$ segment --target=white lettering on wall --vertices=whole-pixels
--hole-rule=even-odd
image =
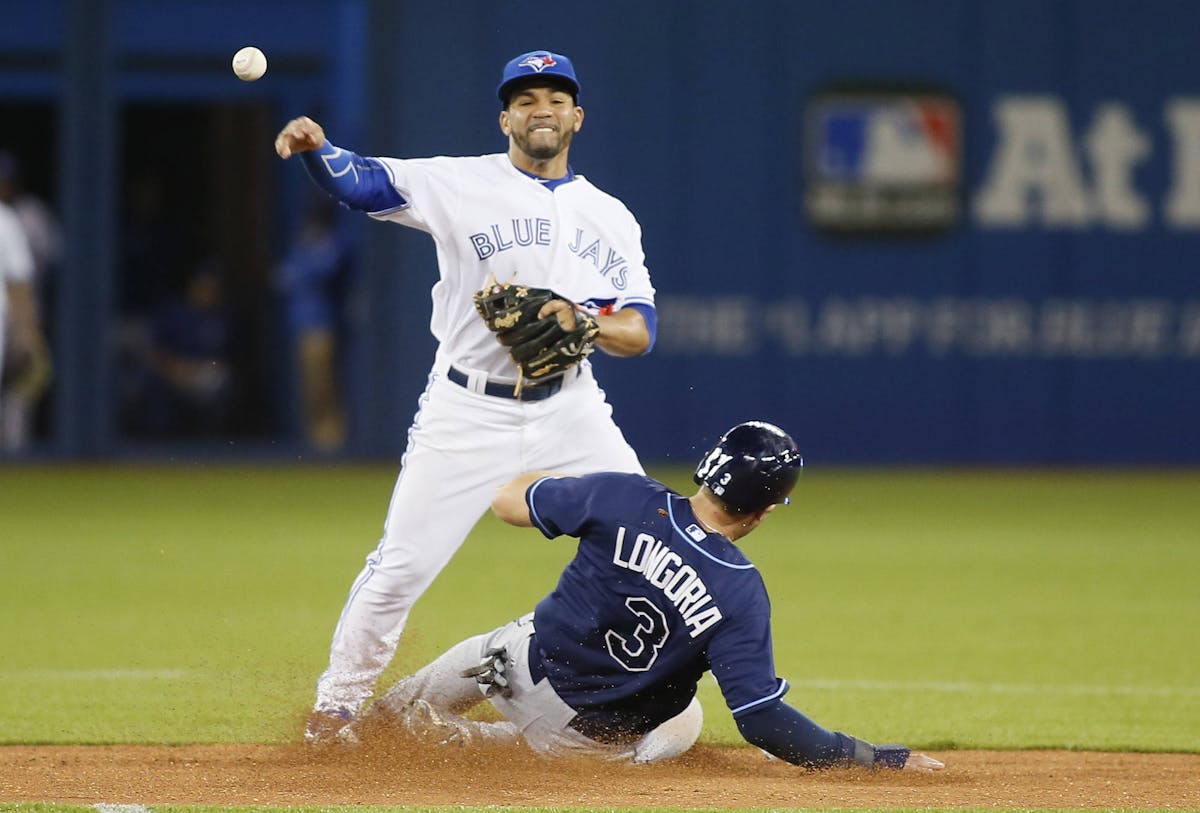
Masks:
[[[905,296],[889,297],[867,296],[857,298],[832,296],[823,300],[783,299],[756,305],[742,297],[736,300],[762,314],[762,319],[747,321],[731,343],[722,331],[694,332],[687,336],[660,328],[657,353],[682,356],[709,355],[749,357],[762,350],[776,349],[791,357],[894,358],[912,354],[933,358],[1087,359],[1110,360],[1200,359],[1200,300],[1173,301],[1161,298],[1030,300],[1016,297],[978,298],[940,297],[924,300]],[[729,304],[726,299],[713,298],[706,309],[699,298],[685,297],[686,306],[675,306],[673,296],[659,297],[659,311],[696,316],[723,311]]]
[[[1180,320],[1179,337],[1180,355],[1186,358],[1200,358],[1200,301],[1188,303],[1184,308]]]
[[[1001,98],[994,106],[993,116],[997,129],[997,145],[986,179],[975,200],[975,212],[978,220],[985,225],[1015,227],[1037,222],[1053,226],[1086,226],[1091,217],[1088,195],[1072,140],[1064,103],[1052,96],[1010,96]]]
[[[1151,140],[1139,131],[1129,110],[1123,105],[1111,103],[1103,105],[1097,110],[1092,124],[1085,138],[1085,148],[1093,170],[1094,182],[1094,211],[1100,223],[1118,229],[1140,229],[1146,226],[1150,217],[1150,204],[1134,189],[1134,173],[1136,166],[1151,154]]]
[[[753,328],[759,309],[749,298],[737,296],[723,297],[671,297],[657,303],[660,337],[672,336],[674,341],[682,345],[705,346],[707,352],[719,355],[742,356],[754,350],[757,339]]]
[[[1042,227],[1076,229],[1098,227],[1125,231],[1145,230],[1153,223],[1155,202],[1137,187],[1137,170],[1152,156],[1156,145],[1148,131],[1139,125],[1129,104],[1111,101],[1098,105],[1082,133],[1073,134],[1065,102],[1056,96],[1000,96],[992,106],[997,140],[982,182],[973,199],[973,215],[980,226],[996,228]],[[1166,101],[1163,116],[1170,153],[1168,166],[1169,186],[1162,197],[1162,224],[1174,230],[1200,230],[1200,98],[1176,97]]]
[[[1168,226],[1178,229],[1200,229],[1200,99],[1190,98],[1173,98],[1167,104],[1164,118],[1172,138],[1172,167],[1170,188],[1167,193],[1164,211],[1164,219]]]

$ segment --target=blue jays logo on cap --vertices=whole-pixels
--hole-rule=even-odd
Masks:
[[[523,59],[518,63],[518,67],[528,67],[539,73],[544,69],[548,67],[552,67],[558,64],[551,54],[547,53],[545,54],[537,54],[531,55]]]
[[[561,81],[575,97],[579,95],[580,86],[570,59],[562,55],[543,50],[530,52],[517,56],[505,65],[497,92],[501,101],[507,104],[513,82],[532,77],[554,77]]]

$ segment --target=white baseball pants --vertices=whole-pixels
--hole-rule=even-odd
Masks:
[[[636,456],[611,418],[612,411],[586,363],[556,394],[544,400],[526,402],[486,395],[451,382],[445,377],[448,361],[438,358],[408,436],[408,444],[387,513],[381,540],[354,582],[332,638],[329,666],[318,680],[315,709],[322,711],[346,710],[356,714],[371,693],[379,675],[391,660],[412,607],[445,566],[490,504],[496,490],[517,475],[530,470],[552,470],[575,474],[603,471],[644,472]],[[472,385],[482,386],[482,377],[470,372]]]
[[[504,718],[504,722],[484,723],[460,720],[458,724],[472,726],[481,741],[490,742],[521,739],[538,754],[549,757],[580,755],[635,762],[651,762],[682,755],[696,742],[702,730],[702,710],[696,698],[683,712],[631,744],[609,745],[592,740],[568,725],[577,713],[559,697],[546,679],[534,684],[528,664],[530,640],[534,630],[531,613],[496,629],[464,640],[413,675],[402,679],[375,704],[384,715],[398,715],[413,699],[423,699],[435,707],[458,716],[485,700],[484,688],[474,678],[461,676],[464,671],[479,665],[489,651],[503,647],[508,653],[506,674],[512,693],[508,698],[496,693],[489,700]]]

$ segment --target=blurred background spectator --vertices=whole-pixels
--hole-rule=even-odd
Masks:
[[[304,436],[310,448],[325,452],[338,451],[346,444],[347,418],[344,397],[344,364],[347,294],[349,289],[352,255],[349,244],[338,233],[336,220],[337,208],[330,200],[314,200],[278,271],[278,283],[285,302],[289,339],[296,367]]]
[[[54,268],[61,259],[63,246],[61,228],[57,218],[45,203],[26,189],[17,157],[9,150],[0,150],[0,202],[9,208],[26,242],[31,263],[31,275],[27,282],[19,283],[8,298],[13,331],[25,334],[14,338],[9,352],[13,354],[3,392],[0,396],[0,452],[15,453],[26,451],[31,445],[35,429],[35,412],[47,393],[51,384],[52,358],[46,336],[52,333]],[[1,239],[14,241],[11,234]]]
[[[153,310],[180,287],[180,279],[186,266],[183,256],[189,243],[175,213],[168,205],[164,176],[150,167],[130,179],[125,193],[121,245],[121,263],[119,304],[122,320],[132,325],[149,317]]]
[[[219,436],[228,431],[238,402],[239,391],[233,358],[237,340],[234,317],[224,301],[223,284],[218,268],[206,263],[187,280],[181,296],[169,298],[151,313],[144,339],[127,346],[126,384],[122,406],[122,427],[131,435],[139,437],[180,437]]]

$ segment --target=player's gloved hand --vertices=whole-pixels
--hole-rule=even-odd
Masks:
[[[884,768],[910,770],[916,772],[931,772],[944,768],[944,763],[921,753],[912,753],[907,746],[894,744],[884,745],[874,745],[862,739],[851,737],[853,744],[852,762],[871,768]]]
[[[485,696],[489,698],[499,694],[504,697],[511,697],[513,692],[507,675],[508,661],[506,648],[493,648],[488,650],[479,666],[473,667],[461,672],[461,677],[473,677],[480,686],[486,686]]]
[[[906,745],[874,745],[854,737],[854,748],[853,761],[866,767],[910,770],[916,772],[930,772],[942,769],[945,764],[924,754],[912,753]]]
[[[548,289],[492,281],[474,295],[474,304],[485,325],[496,334],[499,342],[509,349],[509,354],[520,370],[522,380],[527,379],[534,383],[548,380],[560,375],[592,353],[600,329],[596,319],[580,309],[572,302]]]

